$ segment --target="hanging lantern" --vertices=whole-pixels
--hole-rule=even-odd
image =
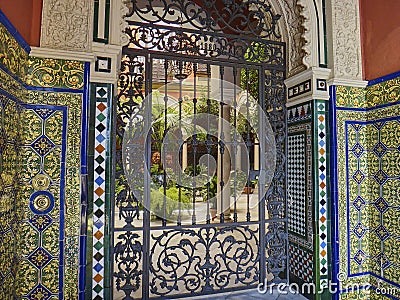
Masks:
[[[187,78],[192,72],[192,63],[187,61],[175,60],[171,60],[173,61],[169,61],[169,73],[173,75],[176,79],[181,80],[183,80]]]

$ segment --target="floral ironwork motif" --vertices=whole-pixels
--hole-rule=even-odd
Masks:
[[[271,282],[286,281],[287,261],[286,178],[286,140],[287,134],[284,79],[286,75],[285,44],[274,40],[281,38],[276,29],[280,15],[275,15],[267,1],[206,0],[202,1],[174,0],[142,1],[131,0],[131,12],[125,16],[129,25],[124,31],[129,39],[129,44],[124,47],[119,80],[119,88],[116,107],[115,183],[115,208],[124,224],[115,223],[114,231],[118,236],[114,249],[115,272],[114,279],[117,290],[125,294],[125,299],[133,299],[135,292],[142,288],[142,298],[211,293],[230,288],[233,282],[238,288],[253,286],[266,278],[266,274],[273,277]],[[149,211],[140,212],[143,200],[135,197],[128,180],[144,180],[134,174],[143,171],[145,159],[141,141],[135,141],[135,132],[129,132],[129,146],[138,150],[129,149],[136,157],[126,156],[131,169],[124,169],[122,145],[126,125],[130,124],[138,133],[150,116],[139,115],[145,98],[151,91],[153,59],[165,55],[171,60],[184,61],[219,66],[220,77],[224,79],[224,68],[230,68],[232,62],[258,68],[259,80],[257,84],[261,105],[267,113],[275,135],[277,162],[275,174],[271,185],[261,202],[265,204],[265,209],[260,209],[258,221],[247,219],[248,224],[227,224],[223,217],[219,228],[196,224],[196,219],[192,218],[193,227],[189,228],[179,223],[166,227],[166,221],[162,220],[161,230],[152,227]],[[223,152],[224,143],[222,137],[218,142]],[[134,221],[142,217],[139,228]],[[165,66],[165,81],[168,80],[168,70]]]
[[[121,240],[114,246],[115,260],[117,265],[118,271],[114,273],[114,277],[116,277],[116,285],[118,290],[122,290],[126,295],[125,299],[133,299],[131,296],[132,293],[139,289],[140,285],[140,277],[142,273],[140,265],[142,261],[142,253],[143,251],[141,243],[138,241],[139,235],[135,233],[129,231],[125,233],[118,236],[118,240]]]
[[[151,252],[154,256],[151,261],[150,270],[152,279],[150,283],[150,290],[153,295],[162,296],[172,295],[178,293],[209,293],[227,288],[232,281],[237,285],[246,286],[259,283],[259,242],[257,236],[259,230],[253,230],[247,226],[230,226],[219,229],[212,227],[201,228],[197,230],[192,229],[168,230],[157,236],[153,233],[152,238],[154,242]]]
[[[280,42],[258,40],[256,45],[253,39],[249,39],[245,37],[227,37],[219,34],[211,35],[206,32],[192,32],[177,28],[171,29],[167,29],[154,25],[150,27],[147,25],[137,26],[133,26],[126,28],[125,33],[129,36],[131,44],[133,48],[144,49],[151,51],[166,51],[171,53],[184,54],[188,53],[191,55],[208,58],[213,58],[224,57],[229,59],[259,61],[260,57],[259,51],[261,47],[263,52],[262,56],[264,64],[268,64],[282,66],[284,65],[284,44]],[[177,36],[182,37],[177,40]]]
[[[234,35],[247,35],[253,38],[259,37],[265,39],[274,36],[279,39],[280,35],[277,32],[277,23],[281,16],[273,13],[271,5],[267,1],[253,0],[240,1],[234,0],[226,0],[222,1],[212,0],[205,0],[201,1],[202,6],[199,6],[195,1],[179,0],[165,1],[167,0],[154,1],[150,0],[144,1],[131,0],[132,8],[126,17],[138,17],[141,22],[155,24],[160,23],[172,25],[189,25],[196,30],[208,32],[219,32],[225,34],[230,33]]]
[[[126,177],[124,173],[122,158],[122,141],[125,130],[125,126],[128,122],[130,117],[137,112],[144,98],[144,63],[138,56],[124,55],[121,65],[121,73],[119,77],[119,92],[117,106],[117,117],[116,136],[117,140],[116,159],[116,171],[115,175],[116,181],[120,188],[116,192],[116,205],[119,209],[119,217],[126,222],[125,228],[132,229],[132,225],[133,219],[139,217],[139,199],[136,199],[131,191]],[[136,165],[139,170],[142,165],[141,157],[139,159]],[[139,126],[140,121],[136,122]]]

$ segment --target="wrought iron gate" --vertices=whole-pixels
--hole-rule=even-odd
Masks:
[[[286,282],[288,278],[287,257],[286,175],[286,118],[284,81],[286,68],[284,43],[278,41],[277,24],[279,18],[266,1],[158,0],[131,1],[131,12],[127,17],[129,27],[125,30],[131,41],[123,49],[118,95],[114,111],[116,139],[114,157],[113,252],[113,299],[173,298],[257,287],[259,282]],[[248,191],[256,176],[267,169],[267,153],[258,154],[256,149],[264,149],[268,141],[263,129],[261,136],[252,130],[249,121],[253,112],[249,103],[252,97],[256,99],[261,108],[267,115],[273,131],[276,163],[270,185],[265,186],[265,176],[260,176],[256,192],[252,195]],[[199,125],[201,114],[207,114],[208,121],[215,116],[216,127]],[[224,120],[234,128],[230,140],[219,120]],[[136,133],[147,126],[152,129],[144,136]],[[245,155],[238,155],[238,149],[251,154],[249,158],[242,160]],[[237,171],[237,165],[245,165],[245,176]],[[236,109],[241,101],[245,109],[241,116]],[[168,135],[173,129],[178,128],[175,140]],[[176,157],[168,154],[178,144]],[[219,101],[215,101],[213,92],[218,89]],[[225,168],[229,149],[230,168]],[[247,193],[242,193],[240,184],[247,186]],[[258,128],[267,126],[258,118]],[[129,147],[128,155],[124,144],[127,138]],[[211,169],[210,159],[215,162]]]

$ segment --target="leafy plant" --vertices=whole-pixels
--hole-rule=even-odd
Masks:
[[[157,217],[162,218],[164,214],[164,202],[165,204],[165,216],[168,220],[172,217],[173,211],[178,209],[178,203],[181,202],[181,211],[189,208],[191,202],[189,196],[182,189],[180,200],[179,197],[179,189],[174,186],[166,189],[166,196],[164,200],[163,187],[161,187],[157,190],[152,190],[150,196],[151,196],[150,205],[151,210]]]

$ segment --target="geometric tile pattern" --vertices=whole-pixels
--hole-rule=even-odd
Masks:
[[[287,159],[289,167],[287,176],[288,184],[288,229],[290,233],[299,235],[304,238],[306,236],[307,218],[306,219],[307,212],[306,210],[307,206],[307,187],[305,183],[307,179],[306,158],[306,133],[299,133],[288,135],[288,154]]]
[[[289,248],[289,265],[290,273],[301,279],[303,281],[307,283],[313,282],[313,254],[311,251],[305,250],[298,246],[290,243]]]
[[[78,291],[78,276],[80,252],[79,246],[81,219],[80,208],[81,190],[80,173],[82,136],[86,136],[81,126],[83,97],[85,85],[84,67],[86,72],[88,64],[78,61],[50,59],[38,59],[28,56],[29,46],[22,48],[19,44],[22,39],[11,35],[18,35],[15,29],[8,32],[4,25],[0,24],[0,100],[0,203],[0,299],[77,299]],[[0,22],[4,21],[4,16],[0,11]],[[34,193],[38,197],[31,197]],[[7,224],[12,224],[12,229]]]
[[[312,116],[311,101],[300,105],[288,108],[288,153],[287,157],[289,166],[287,175],[288,183],[288,218],[289,240],[289,269],[290,275],[301,282],[313,282],[314,271],[313,254],[314,249],[313,234],[313,191],[312,176],[313,152]]]
[[[318,101],[315,103],[316,107],[316,124],[315,128],[317,135],[316,137],[317,151],[316,155],[317,161],[315,168],[317,175],[316,187],[318,191],[318,198],[316,199],[318,210],[318,236],[319,240],[318,244],[318,248],[320,281],[320,284],[327,283],[328,269],[328,218],[329,220],[328,212],[327,189],[327,135],[326,102]]]
[[[307,103],[296,106],[290,107],[288,109],[288,122],[291,123],[307,120],[312,118],[311,102]]]
[[[334,155],[337,162],[337,169],[335,182],[337,191],[337,198],[332,200],[337,201],[338,229],[339,246],[338,250],[339,272],[347,276],[342,286],[353,284],[366,285],[372,285],[372,289],[381,288],[391,289],[396,288],[395,293],[400,295],[400,260],[399,256],[400,242],[399,230],[400,226],[400,193],[400,172],[398,167],[400,163],[400,104],[400,81],[396,79],[374,85],[365,89],[343,87],[339,86],[333,89],[333,95],[336,99],[336,105],[334,113],[336,120],[335,128],[337,132],[337,148]],[[353,299],[354,295],[341,290],[340,299]],[[381,299],[381,296],[377,296],[371,291],[372,299]]]
[[[47,189],[53,196],[55,203],[53,208],[48,214],[53,223],[41,231],[38,220],[32,218],[29,222],[30,227],[23,227],[26,233],[20,235],[26,237],[25,246],[32,243],[31,234],[32,228],[38,228],[40,239],[49,244],[45,248],[54,258],[38,274],[38,280],[54,295],[68,299],[78,299],[79,258],[86,252],[80,253],[80,236],[81,224],[85,224],[81,218],[81,176],[80,167],[81,163],[82,127],[82,111],[83,93],[60,92],[30,89],[27,93],[27,103],[23,106],[31,108],[24,111],[28,114],[23,118],[26,143],[23,159],[25,160],[24,169],[27,175],[26,181],[30,184],[26,188],[35,186],[44,191],[47,184],[42,183],[43,179],[38,180],[37,174],[42,174],[48,176],[51,184]],[[40,136],[46,136],[54,146],[50,151],[43,155],[39,155],[38,151],[34,150],[31,146]],[[20,268],[21,272],[19,287],[23,293],[23,286],[27,286],[26,273],[34,270],[29,265]],[[53,113],[50,115],[37,108],[53,109]],[[27,200],[36,191],[31,188],[27,196]]]
[[[61,193],[60,187],[65,167],[58,167],[64,165],[65,159],[65,147],[62,143],[66,136],[63,120],[66,116],[66,109],[64,108],[37,105],[23,104],[24,108],[21,112],[21,123],[24,133],[20,149],[21,161],[23,167],[21,171],[21,188],[30,192],[25,195],[30,196],[32,202],[26,207],[30,209],[26,220],[22,220],[20,224],[20,243],[26,249],[20,254],[24,262],[20,264],[17,275],[17,280],[19,284],[17,291],[22,296],[33,298],[41,295],[50,297],[58,296],[61,290],[60,285],[64,277],[58,266],[64,264],[64,258],[60,256],[60,247],[64,247],[65,242],[63,237],[64,225],[64,197]],[[27,289],[23,287],[26,276],[32,273],[38,273],[35,283]],[[52,117],[45,119],[46,115],[38,113],[42,107],[50,111]],[[59,241],[56,245],[51,239]],[[34,241],[30,238],[35,235]]]
[[[108,111],[108,99],[110,95],[109,87],[104,86],[96,86],[96,107],[95,111],[94,140],[94,178],[93,217],[93,269],[92,271],[93,285],[92,299],[104,299],[104,266],[105,256],[104,247],[105,223],[106,181],[106,162],[107,146],[108,142],[107,135]]]
[[[358,243],[359,247],[350,249],[348,260],[349,264],[349,273],[354,274],[362,273],[367,271],[379,276],[383,270],[390,269],[388,278],[400,279],[392,276],[400,273],[400,266],[396,267],[399,260],[391,255],[388,246],[400,243],[400,238],[392,231],[400,225],[397,221],[398,204],[396,192],[391,189],[399,183],[400,172],[398,168],[400,160],[400,140],[396,139],[396,133],[400,131],[400,117],[396,118],[380,119],[373,121],[346,121],[346,138],[347,144],[346,155],[348,163],[347,174],[349,178],[348,189],[349,200],[347,209],[349,215],[354,215],[353,221],[349,223],[348,243]],[[374,239],[373,245],[369,245],[368,241]],[[369,216],[365,216],[365,211],[369,211]],[[359,148],[364,149],[360,154]],[[366,188],[372,186],[373,190]],[[355,174],[362,174],[361,177]],[[369,136],[366,140],[365,135]]]
[[[288,212],[289,236],[289,241],[312,251],[314,246],[313,243],[313,201],[312,168],[312,127],[311,120],[307,120],[301,122],[291,123],[288,129],[288,164],[291,168],[288,168]]]

